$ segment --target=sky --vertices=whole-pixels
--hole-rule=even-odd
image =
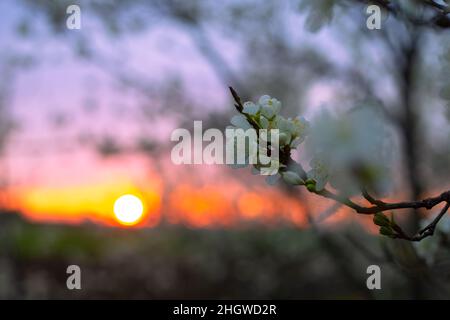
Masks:
[[[177,122],[172,119],[183,116],[183,106],[175,106],[169,117],[161,109],[161,101],[143,96],[142,90],[130,89],[120,85],[114,72],[124,70],[145,79],[145,83],[156,84],[156,88],[149,88],[150,95],[169,77],[173,77],[188,85],[185,89],[194,108],[193,114],[201,115],[210,110],[224,109],[230,101],[228,93],[188,36],[172,25],[164,23],[147,31],[114,39],[108,37],[88,14],[82,16],[82,29],[70,31],[64,36],[52,34],[38,13],[30,18],[30,12],[21,8],[20,2],[1,1],[0,12],[8,12],[0,22],[0,58],[29,56],[36,62],[32,67],[15,72],[9,84],[8,106],[15,123],[15,128],[9,140],[1,164],[7,178],[6,203],[7,208],[21,211],[26,218],[34,221],[64,223],[82,223],[88,221],[109,226],[121,225],[113,211],[114,202],[123,194],[137,195],[144,204],[144,217],[135,225],[150,227],[166,222],[197,227],[229,226],[252,220],[272,223],[282,221],[300,226],[305,224],[304,208],[274,187],[256,186],[258,177],[250,177],[245,183],[229,172],[230,168],[189,168],[189,175],[170,164],[167,149],[158,158],[133,150],[135,142],[146,135],[167,145],[170,133]],[[82,59],[74,53],[73,46],[79,35],[70,32],[88,34],[98,58],[95,62]],[[101,156],[91,142],[112,137],[125,146],[126,151],[118,156],[108,157]],[[21,36],[15,31],[23,19],[32,19],[28,37]],[[224,56],[232,64],[240,52],[230,49]],[[228,47],[226,40],[212,36],[218,46]],[[150,114],[150,120],[143,117],[143,110]]]
[[[5,71],[14,66],[6,61],[26,56],[33,62],[29,68],[14,69],[12,76],[3,84],[8,90],[7,107],[13,117],[15,128],[9,138],[3,155],[0,169],[7,181],[3,205],[10,209],[18,210],[28,219],[41,222],[76,223],[91,222],[107,226],[123,226],[114,211],[114,203],[121,195],[132,194],[141,199],[144,209],[143,218],[136,222],[136,227],[152,227],[166,223],[181,224],[197,228],[235,226],[255,222],[269,225],[283,223],[300,227],[306,224],[305,210],[309,199],[298,200],[296,194],[290,195],[277,188],[264,184],[263,178],[251,175],[250,170],[235,171],[227,167],[199,166],[177,167],[170,162],[170,134],[189,113],[193,120],[201,119],[211,112],[224,111],[233,105],[227,89],[185,30],[174,24],[161,20],[152,21],[154,25],[149,29],[116,37],[108,34],[91,13],[82,11],[82,30],[70,30],[61,34],[52,32],[40,13],[32,12],[20,2],[1,1],[0,12],[8,12],[0,22],[0,57]],[[306,117],[333,99],[337,93],[332,83],[318,82],[308,90],[306,99],[311,107],[304,112]],[[241,49],[218,34],[208,30],[208,35],[229,65],[238,69]],[[351,59],[336,40],[325,32],[314,34],[323,48],[334,53],[329,59],[345,64]],[[101,155],[99,147],[112,139],[119,144],[122,152],[111,156]],[[155,153],[142,152],[137,146],[142,139],[157,143],[161,148]],[[298,27],[302,21],[290,20],[295,39],[307,42],[309,37]],[[79,55],[80,41],[87,38],[93,55],[89,60]],[[314,211],[318,214],[327,209],[328,202],[313,200]],[[328,221],[336,221],[348,215],[348,210],[342,209]],[[160,100],[166,91],[170,94],[179,93],[181,99],[169,96],[168,102]],[[25,21],[28,25],[26,34],[17,33]]]

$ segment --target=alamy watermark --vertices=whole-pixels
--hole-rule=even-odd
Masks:
[[[171,154],[171,159],[173,163],[177,165],[186,164],[214,164],[243,165],[258,165],[261,175],[272,175],[277,173],[279,168],[279,129],[263,129],[257,130],[250,128],[245,130],[241,128],[226,128],[225,135],[219,129],[211,128],[203,132],[202,127],[202,121],[194,121],[194,130],[193,138],[190,131],[184,128],[178,128],[173,131],[171,135],[171,141],[178,142],[172,149]]]
[[[369,30],[380,30],[381,28],[381,8],[377,5],[369,5],[366,9],[366,13],[369,15],[366,21],[366,25]]]
[[[366,281],[366,285],[369,290],[373,290],[375,289],[380,290],[381,288],[381,268],[377,265],[371,265],[367,267],[366,273],[370,275],[367,279]]]
[[[81,290],[81,268],[77,265],[69,265],[66,270],[66,273],[69,274],[69,275],[66,281],[66,285],[69,290]]]
[[[66,20],[66,25],[68,29],[73,30],[77,30],[81,29],[81,8],[77,5],[69,5],[66,10],[66,14],[70,14],[69,15]]]

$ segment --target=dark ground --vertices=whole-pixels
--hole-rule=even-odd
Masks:
[[[228,230],[203,230],[169,226],[141,230],[109,228],[88,224],[78,226],[34,224],[23,220],[18,214],[6,213],[0,215],[0,298],[70,299],[75,298],[113,298],[130,299],[135,298],[156,299],[177,298],[181,299],[216,298],[292,299],[296,298],[321,299],[409,298],[408,278],[392,263],[382,263],[382,290],[371,291],[366,288],[367,266],[376,262],[369,251],[363,252],[350,243],[357,241],[378,255],[380,237],[367,235],[355,225],[345,227],[321,236],[310,230],[303,231],[289,227],[270,228],[257,225]],[[66,287],[66,267],[72,264],[80,265],[82,274],[82,289],[70,291]]]

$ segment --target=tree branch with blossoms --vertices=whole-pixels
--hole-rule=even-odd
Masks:
[[[373,215],[373,222],[380,227],[380,234],[396,239],[401,239],[411,241],[419,241],[434,234],[437,225],[450,208],[450,190],[444,192],[437,196],[417,201],[410,201],[390,203],[374,198],[366,188],[376,189],[376,179],[370,170],[379,170],[374,163],[364,161],[374,156],[365,157],[365,153],[358,149],[352,150],[356,152],[356,157],[352,158],[347,157],[345,146],[340,150],[339,144],[335,153],[328,154],[319,148],[318,157],[312,158],[310,171],[305,171],[302,164],[292,159],[290,152],[304,142],[311,129],[309,122],[302,118],[287,119],[278,114],[281,108],[281,102],[268,96],[262,96],[257,103],[249,102],[243,103],[240,97],[234,89],[229,87],[235,103],[235,108],[241,115],[233,117],[231,123],[237,127],[252,128],[257,131],[261,129],[279,129],[279,168],[276,175],[282,178],[288,185],[303,186],[310,192],[328,199],[333,200],[352,209],[358,214]],[[404,209],[425,209],[430,210],[443,203],[445,204],[438,215],[415,235],[409,236],[396,222],[392,214],[389,219],[383,212]],[[329,183],[333,186],[333,166],[331,158],[341,164],[334,167],[342,180],[342,173],[348,174],[344,181],[349,182],[346,186],[354,184],[358,187],[359,192],[371,205],[365,206],[357,203],[351,199],[352,192],[334,193],[326,187]],[[343,161],[339,161],[339,156],[343,156],[346,161],[350,160],[351,166],[342,166]],[[352,132],[342,132],[351,145],[355,142],[349,136]],[[331,135],[339,135],[340,126],[335,131],[331,130]],[[382,136],[382,132],[374,130],[373,134]],[[260,165],[255,165],[255,170],[261,170]],[[325,149],[329,149],[330,144],[325,143]],[[379,152],[378,144],[376,144],[375,151]],[[334,189],[339,190],[338,182]],[[347,121],[342,123],[348,125]],[[368,128],[364,127],[363,132]]]

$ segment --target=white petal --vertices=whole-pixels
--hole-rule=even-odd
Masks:
[[[251,126],[243,115],[236,115],[231,118],[230,122],[234,125],[239,128],[245,129],[249,129],[252,128]]]
[[[268,101],[272,98],[268,95],[264,95],[260,97],[258,102],[260,105],[264,105],[268,103]]]
[[[285,171],[287,172],[283,172],[282,175],[283,180],[289,184],[294,185],[299,185],[304,184],[304,182],[297,173],[296,173],[292,171]]]
[[[272,107],[273,107],[275,113],[278,114],[280,112],[281,108],[281,102],[274,98],[272,99],[273,103]]]
[[[255,104],[252,102],[245,102],[243,106],[243,111],[241,112],[251,115],[255,115],[259,110],[259,106]]]
[[[263,105],[261,108],[261,112],[265,117],[269,119],[273,117],[275,115],[275,111],[274,110],[271,106],[267,105]]]

